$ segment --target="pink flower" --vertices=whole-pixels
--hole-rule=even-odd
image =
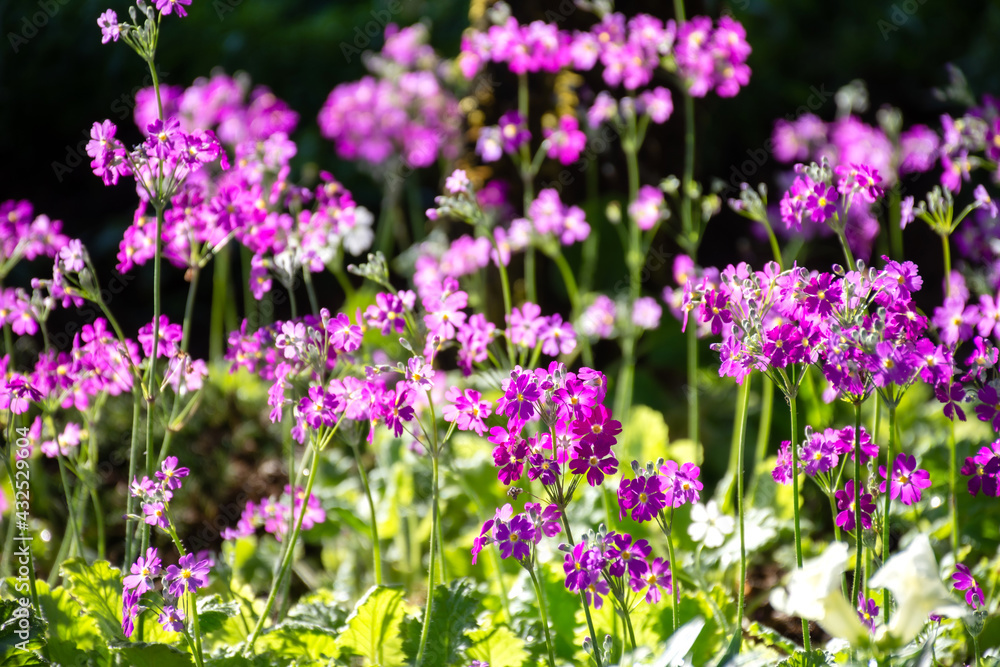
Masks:
[[[549,141],[548,158],[557,159],[563,164],[567,165],[571,164],[579,158],[586,145],[586,135],[580,130],[577,118],[572,115],[564,115],[559,118],[558,126],[554,129],[547,128],[543,130],[543,137]]]

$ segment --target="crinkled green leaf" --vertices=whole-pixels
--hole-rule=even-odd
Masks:
[[[469,635],[472,644],[466,652],[469,659],[487,662],[492,667],[522,667],[528,657],[523,640],[518,637],[506,626],[497,626],[473,631]]]
[[[460,664],[464,650],[471,644],[466,633],[477,626],[476,613],[480,603],[480,596],[476,594],[470,580],[461,579],[436,587],[427,638],[420,665],[439,666]],[[414,664],[418,653],[423,622],[422,617],[409,619],[405,624],[403,650],[409,663]]]
[[[64,562],[61,567],[61,573],[66,582],[66,588],[87,615],[93,618],[107,642],[118,642],[126,640],[121,627],[122,595],[121,572],[106,561],[97,561],[90,566],[82,558],[74,558]]]
[[[199,627],[202,634],[209,634],[221,628],[229,618],[236,616],[239,612],[239,605],[236,601],[222,602],[221,596],[217,595],[198,599],[197,604],[199,616]]]
[[[291,659],[298,665],[327,665],[331,659],[339,656],[339,650],[334,632],[305,622],[286,620],[264,633],[256,643],[255,648],[258,652],[269,651],[277,657]]]
[[[122,641],[110,644],[112,651],[121,656],[129,667],[193,667],[194,662],[190,654],[167,644]]]
[[[809,652],[800,651],[779,663],[778,667],[820,667],[835,664],[831,655],[825,651],[819,650],[814,650]]]
[[[16,600],[0,600],[0,652],[5,656],[12,656],[17,653],[31,652],[40,649],[45,643],[43,636],[46,629],[45,624],[39,617],[31,605],[23,606]]]
[[[405,657],[402,648],[401,626],[404,616],[402,591],[397,588],[382,586],[373,586],[359,601],[354,610],[347,620],[347,629],[336,642],[342,651],[351,653],[366,658],[366,664],[387,667],[405,664]]]
[[[288,620],[295,620],[304,622],[333,631],[338,631],[345,623],[348,613],[342,604],[342,598],[329,589],[320,589],[301,598],[289,611],[287,615]]]

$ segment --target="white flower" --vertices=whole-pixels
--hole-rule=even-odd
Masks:
[[[856,612],[841,593],[841,579],[848,560],[848,545],[842,542],[834,542],[817,558],[804,562],[803,566],[793,571],[786,588],[775,589],[770,596],[770,603],[773,608],[783,613],[818,622],[831,636],[844,638],[854,644],[860,643],[867,637],[867,630],[859,621]]]
[[[906,549],[892,556],[869,580],[871,588],[887,588],[893,595],[897,608],[891,618],[888,633],[903,645],[907,644],[920,632],[931,613],[951,617],[962,617],[966,610],[956,601],[942,582],[937,563],[927,536],[919,533]]]
[[[735,523],[733,517],[721,514],[715,500],[709,500],[707,504],[696,503],[691,510],[691,523],[688,528],[688,533],[693,541],[702,543],[709,548],[715,548],[720,546],[725,542],[725,537],[733,532]]]

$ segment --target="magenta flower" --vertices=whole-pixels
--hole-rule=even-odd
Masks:
[[[510,382],[503,398],[505,402],[503,411],[506,416],[517,419],[523,422],[529,420],[535,413],[534,402],[540,399],[542,394],[530,372],[519,373],[512,370]],[[498,406],[498,412],[502,409]]]
[[[501,557],[505,559],[512,557],[516,560],[520,561],[529,557],[531,552],[531,545],[536,539],[536,531],[534,526],[527,516],[523,514],[518,514],[508,523],[500,522],[495,529],[494,536],[501,553]]]
[[[122,630],[126,638],[130,638],[134,631],[134,622],[140,610],[138,606],[140,595],[133,590],[125,590],[123,593],[123,607]]]
[[[666,497],[666,505],[677,508],[685,504],[693,504],[700,501],[700,492],[703,488],[703,484],[699,481],[700,468],[692,463],[686,463],[679,465],[674,461],[668,460],[659,469],[661,483],[660,487]]]
[[[612,532],[605,537],[605,544],[608,548],[607,554],[610,560],[607,572],[614,577],[622,577],[627,575],[629,579],[636,577],[642,577],[649,569],[648,558],[651,552],[651,548],[646,539],[641,539],[634,542],[629,534],[620,534]]]
[[[899,496],[903,504],[910,505],[920,500],[922,490],[931,487],[931,481],[927,470],[916,470],[916,457],[900,453],[893,464],[890,495],[894,501]],[[879,466],[879,472],[883,477],[887,477],[885,466]],[[886,493],[886,482],[882,481],[879,489],[881,493]]]
[[[956,565],[956,571],[952,576],[954,583],[954,590],[959,591],[966,591],[965,598],[966,602],[975,610],[984,604],[984,594],[981,587],[971,573],[970,569],[962,563]]]
[[[518,111],[510,111],[501,116],[499,123],[499,128],[501,144],[504,151],[511,154],[515,153],[520,150],[521,146],[530,141],[531,135],[521,115]]]
[[[620,511],[620,518],[624,518],[627,513],[631,512],[631,517],[634,521],[643,522],[652,520],[667,504],[667,498],[661,487],[662,478],[657,475],[647,477],[639,477],[629,480],[625,480],[619,485],[618,496]]]
[[[772,476],[775,482],[783,485],[787,485],[791,483],[792,471],[792,458],[791,445],[790,441],[782,441],[777,456],[776,465],[772,472]]]
[[[185,615],[183,611],[171,605],[163,606],[163,610],[158,620],[165,631],[176,632],[182,632],[184,628],[184,622]]]
[[[992,448],[983,446],[974,457],[968,457],[961,470],[962,475],[972,476],[968,483],[968,490],[971,495],[976,496],[980,490],[987,496],[1000,496],[1000,441],[993,443]]]
[[[109,9],[98,17],[97,23],[101,29],[102,33],[102,44],[106,44],[110,41],[117,41],[120,36],[120,28],[116,12]]]
[[[586,475],[588,483],[592,486],[599,486],[603,481],[605,475],[613,475],[617,469],[617,461],[609,446],[582,439],[572,450],[569,466],[570,471],[579,475]]]
[[[546,486],[553,485],[557,482],[559,467],[556,462],[540,453],[534,453],[529,455],[528,459],[529,467],[527,475],[530,480],[538,479],[540,483]]]
[[[558,126],[554,129],[547,128],[543,130],[543,136],[549,143],[548,158],[557,159],[564,165],[569,165],[576,161],[579,157],[586,145],[586,135],[579,128],[579,123],[576,117],[572,115],[564,115],[559,118]]]
[[[643,577],[634,577],[629,581],[633,591],[640,592],[646,588],[645,600],[650,604],[657,604],[661,598],[661,592],[672,593],[672,577],[669,561],[657,557],[650,565],[649,570]]]
[[[728,307],[728,299],[720,290],[709,290],[705,295],[700,307],[699,315],[703,322],[710,324],[712,335],[721,335],[724,325],[732,323],[732,314]]]
[[[145,515],[144,522],[151,526],[157,526],[165,530],[169,529],[169,524],[164,503],[160,502],[143,504],[143,511]]]
[[[600,571],[592,573],[591,568],[593,561],[592,552],[588,551],[585,543],[579,541],[565,557],[563,567],[566,575],[565,585],[568,590],[575,593],[581,592],[588,586],[593,578],[600,576]]]
[[[636,200],[629,205],[629,214],[639,228],[644,231],[651,230],[663,216],[664,202],[664,194],[659,188],[645,184],[639,190]]]
[[[376,303],[367,307],[365,315],[369,326],[375,327],[381,330],[382,335],[389,335],[393,332],[400,333],[404,331],[406,326],[403,302],[399,296],[392,294],[379,292],[376,296]]]
[[[156,471],[155,475],[161,482],[162,487],[167,489],[176,490],[181,487],[181,479],[189,475],[190,471],[187,467],[177,467],[178,462],[178,458],[173,456],[167,456],[163,462],[160,471]]]
[[[570,354],[576,347],[576,335],[572,324],[563,321],[561,316],[557,313],[548,318],[539,333],[539,341],[542,346],[541,353],[554,357],[560,354]]]
[[[531,349],[537,344],[537,337],[546,324],[546,319],[541,314],[541,308],[534,303],[526,302],[519,308],[513,308],[508,318],[508,325],[507,334],[513,344]]]
[[[879,615],[879,608],[874,599],[869,599],[865,597],[863,589],[858,594],[858,615],[863,625],[867,627],[870,632],[874,632],[875,617]]]
[[[157,554],[157,549],[149,547],[145,557],[140,556],[130,569],[132,573],[123,579],[123,587],[127,590],[135,589],[136,595],[140,595],[153,588],[153,578],[159,575],[161,570],[161,561]]]
[[[805,201],[805,212],[809,214],[811,221],[819,223],[824,222],[833,215],[836,210],[837,195],[836,188],[821,183],[817,183]]]
[[[482,401],[480,392],[469,388],[463,392],[457,387],[451,387],[444,397],[451,403],[443,408],[442,415],[445,421],[454,422],[457,428],[464,431],[474,430],[481,437],[486,430],[486,425],[484,420],[490,416],[492,408],[490,402]]]
[[[193,592],[208,585],[208,576],[210,568],[208,559],[195,562],[195,554],[188,554],[181,557],[177,565],[168,565],[165,580],[169,593],[179,598],[185,592]]]
[[[186,17],[187,13],[183,6],[191,4],[191,0],[156,0],[156,8],[162,15],[168,15],[175,12],[179,17]]]
[[[978,392],[978,398],[981,403],[975,407],[976,414],[981,421],[990,423],[996,432],[1000,432],[1000,397],[995,387],[991,384],[986,384]]]
[[[408,360],[406,372],[406,380],[412,385],[414,389],[421,391],[429,391],[434,387],[433,380],[436,373],[430,364],[426,363],[423,356],[414,356]]]
[[[639,107],[641,111],[649,115],[651,120],[655,123],[661,124],[667,121],[673,113],[674,108],[670,90],[663,87],[656,87],[654,89],[642,92],[638,97]]]
[[[855,480],[848,480],[844,489],[834,492],[839,512],[836,518],[837,525],[842,527],[846,530],[851,531],[855,529],[858,512],[855,506]],[[875,510],[875,506],[871,493],[862,492],[860,496],[860,522],[864,528],[872,528],[872,515]]]
[[[606,596],[610,590],[610,586],[604,579],[597,577],[592,577],[589,583],[584,590],[585,601],[587,605],[599,610],[603,605],[603,596]]]
[[[359,325],[352,325],[348,316],[343,313],[338,313],[335,317],[330,320],[326,328],[327,332],[330,336],[331,343],[335,349],[350,353],[360,348],[363,337],[363,331]]]

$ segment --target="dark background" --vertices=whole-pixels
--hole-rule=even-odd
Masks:
[[[867,81],[871,103],[864,120],[875,123],[875,110],[885,103],[901,107],[906,124],[924,122],[936,127],[939,113],[962,108],[934,97],[932,89],[948,84],[946,63],[961,67],[976,95],[999,91],[1000,2],[968,0],[959,6],[941,2],[852,0],[834,3],[805,3],[793,0],[742,0],[732,3],[688,2],[687,15],[730,13],[745,25],[753,52],[748,61],[753,71],[750,84],[733,100],[710,96],[696,102],[698,137],[696,177],[707,185],[714,176],[726,181],[766,145],[776,118],[793,117],[818,98],[815,112],[828,121],[835,115],[834,90],[855,79]],[[64,221],[66,233],[83,238],[107,280],[124,227],[130,223],[136,199],[130,182],[107,188],[91,172],[82,147],[92,123],[110,117],[127,133],[138,136],[131,120],[132,96],[150,81],[145,65],[123,42],[102,45],[96,19],[109,5],[124,19],[128,3],[104,0],[0,0],[0,128],[0,199],[29,198],[38,211]],[[376,215],[380,202],[380,186],[354,164],[337,159],[331,143],[320,138],[315,117],[332,87],[365,74],[360,57],[345,58],[342,43],[351,44],[388,2],[321,2],[314,0],[194,0],[187,18],[165,17],[157,60],[165,83],[187,85],[219,66],[229,73],[247,71],[255,84],[265,84],[300,113],[296,170],[330,169]],[[429,20],[434,44],[443,57],[454,56],[469,18],[469,3],[455,0],[401,0],[401,10],[391,18],[400,25]],[[767,249],[741,219],[726,210],[711,223],[698,260],[705,265],[767,258]],[[683,120],[679,110],[665,126],[652,130],[641,155],[642,180],[649,184],[682,170]],[[151,268],[147,265],[128,286],[116,307],[129,334],[148,320]],[[599,182],[602,201],[590,201],[588,211],[602,212],[605,199],[620,197],[625,188],[624,163],[616,146],[603,154]],[[922,273],[940,276],[938,245],[925,229],[906,230],[907,253],[930,247]],[[593,288],[608,291],[625,273],[615,247],[606,243]],[[180,271],[166,269],[165,311],[179,320],[185,292]],[[532,75],[532,110],[549,110],[554,105],[549,74]],[[553,2],[512,2],[515,14],[523,24],[560,8]],[[555,269],[543,263],[540,284],[559,285],[544,299],[548,308],[567,310]],[[439,189],[441,173],[433,167],[418,174],[420,203],[427,206]],[[667,2],[630,2],[617,5],[627,16],[643,11],[670,18],[673,5]],[[514,105],[516,85],[499,85],[494,107],[486,109],[488,123]],[[774,173],[785,168],[770,156],[749,180],[774,185]],[[804,259],[819,266],[839,259],[834,243]],[[577,10],[559,24],[564,28],[587,28],[595,19]],[[655,296],[670,279],[668,263],[643,288]],[[587,73],[580,97],[586,99],[600,83],[599,73]],[[680,368],[679,356],[661,352],[652,365]],[[585,191],[580,177],[563,198],[581,204]],[[8,283],[23,284],[41,268],[25,266]],[[198,306],[208,309],[211,280],[203,280]],[[667,233],[655,245],[671,256],[677,251]],[[550,180],[563,166],[548,163],[538,181]],[[661,349],[656,336],[647,336],[649,349]],[[592,214],[589,221],[599,229],[607,223]],[[381,47],[381,34],[370,41],[370,49]],[[930,300],[940,280],[930,279]],[[502,84],[509,73],[495,72]]]

